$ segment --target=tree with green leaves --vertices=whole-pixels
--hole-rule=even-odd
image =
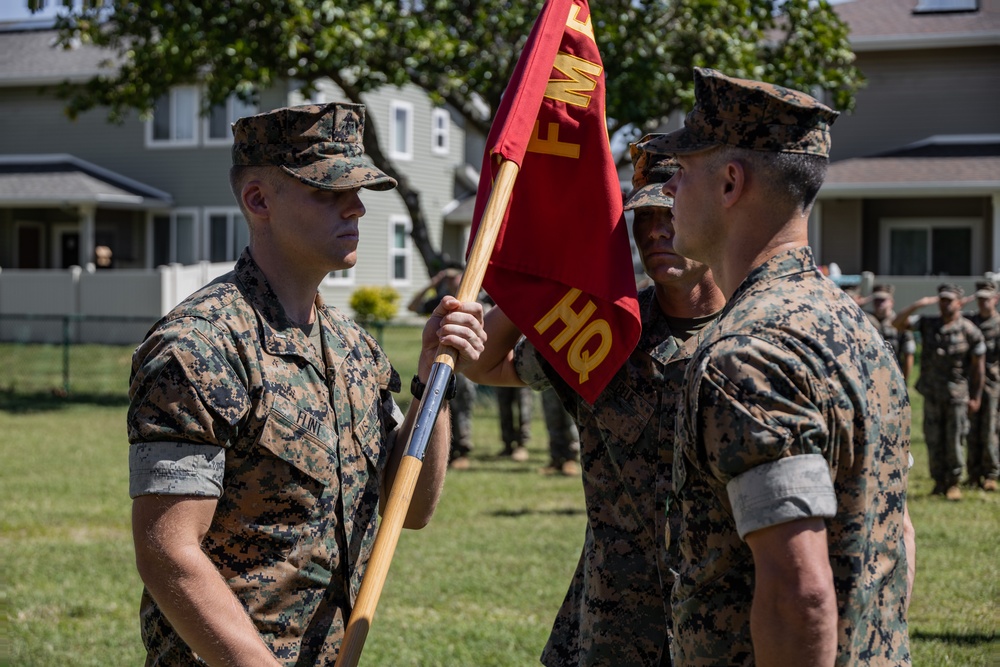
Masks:
[[[203,3],[151,0],[139,3],[116,0],[63,0],[68,10],[58,24],[62,46],[80,41],[104,48],[113,54],[114,72],[62,90],[70,117],[96,107],[107,107],[110,121],[121,121],[130,110],[149,114],[158,98],[178,84],[197,84],[203,87],[205,111],[234,92],[249,102],[257,91],[287,80],[299,81],[307,93],[320,78],[332,80],[351,102],[362,102],[365,93],[386,85],[417,84],[436,102],[452,106],[470,128],[485,135],[542,1],[536,0],[238,0]],[[606,68],[608,132],[637,136],[660,125],[673,111],[687,109],[693,102],[693,66],[713,67],[731,75],[759,79],[799,89],[825,91],[834,107],[850,110],[860,78],[847,39],[847,28],[825,0],[594,0],[591,8],[595,35]],[[364,138],[365,149],[377,166],[400,182],[397,190],[411,219],[413,240],[431,274],[445,262],[430,240],[419,193],[381,148],[376,131],[367,131]]]

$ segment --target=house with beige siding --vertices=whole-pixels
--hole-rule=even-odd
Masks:
[[[0,191],[0,314],[72,308],[64,297],[43,293],[41,274],[65,272],[74,266],[83,280],[93,274],[150,275],[185,266],[196,282],[228,270],[247,242],[247,228],[228,185],[232,122],[240,116],[298,103],[343,100],[333,84],[321,82],[307,99],[293,80],[260,92],[258,106],[249,106],[234,96],[205,116],[199,114],[201,92],[197,86],[179,86],[159,100],[149,119],[134,113],[118,125],[107,122],[107,109],[91,110],[70,121],[55,90],[63,83],[81,84],[100,71],[109,54],[84,45],[66,51],[54,48],[56,34],[44,14],[25,21],[5,18],[0,7]],[[367,130],[377,132],[384,150],[421,195],[432,244],[461,259],[468,234],[468,224],[444,222],[445,213],[455,207],[456,196],[467,192],[464,130],[457,114],[435,104],[417,86],[383,87],[366,96]],[[346,310],[351,293],[361,285],[391,285],[400,292],[404,306],[428,281],[427,271],[410,238],[410,220],[400,199],[392,192],[362,192],[367,212],[362,221],[358,266],[330,275],[320,288],[327,302]],[[165,289],[135,299],[134,314],[159,316],[186,295]],[[118,305],[108,303],[103,314],[120,312]]]
[[[834,6],[850,27],[850,42],[868,84],[858,92],[855,111],[841,116],[832,128],[831,168],[812,215],[810,241],[822,264],[836,263],[844,274],[870,272],[897,285],[897,304],[905,304],[929,291],[946,276],[970,286],[975,276],[1000,271],[1000,0],[850,0]]]

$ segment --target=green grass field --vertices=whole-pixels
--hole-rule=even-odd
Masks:
[[[0,666],[21,667],[140,665],[143,660],[136,613],[141,588],[134,566],[130,534],[124,400],[91,401],[84,386],[64,399],[45,393],[26,396],[0,392],[0,566]],[[434,522],[422,532],[403,532],[361,661],[361,666],[518,666],[535,665],[577,560],[584,534],[583,493],[578,479],[541,476],[535,471],[546,462],[544,429],[537,409],[530,463],[519,464],[493,458],[501,445],[492,397],[486,391],[476,410],[474,463],[469,471],[451,472]],[[1000,566],[996,545],[1000,529],[1000,495],[970,490],[959,504],[930,497],[925,448],[919,426],[920,397],[915,394],[914,465],[909,504],[918,535],[918,574],[909,620],[915,666],[1000,666],[999,612]],[[405,379],[413,374],[418,344],[416,329],[386,329],[383,343]]]

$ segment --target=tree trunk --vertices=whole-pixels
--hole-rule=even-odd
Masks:
[[[398,184],[396,190],[406,209],[411,221],[411,237],[430,276],[434,275],[445,266],[445,259],[441,251],[434,248],[428,233],[427,221],[422,209],[420,192],[411,186],[408,178],[400,173],[382,150],[373,118],[369,114],[366,118],[366,130],[363,137],[364,150],[372,160],[375,166],[396,180]],[[363,104],[359,91],[347,83],[339,76],[332,76],[333,80],[344,92],[352,103]]]

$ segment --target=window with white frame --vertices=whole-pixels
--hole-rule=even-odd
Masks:
[[[389,222],[390,226],[390,279],[392,284],[409,284],[411,277],[412,251],[412,243],[410,235],[411,227],[411,222],[409,218],[404,216],[390,216]]]
[[[413,156],[413,104],[393,99],[390,103],[390,157],[394,159],[411,160]]]
[[[206,250],[205,259],[212,262],[223,262],[236,261],[249,242],[249,232],[247,224],[239,208],[206,208],[203,245]]]
[[[912,14],[937,13],[972,12],[979,10],[979,0],[918,0],[917,6],[912,9]]]
[[[198,145],[198,134],[199,98],[197,89],[192,86],[175,87],[168,93],[160,97],[154,105],[153,116],[146,124],[146,147],[176,147]]]
[[[197,211],[190,209],[178,209],[168,214],[154,214],[150,219],[151,231],[150,238],[152,263],[154,267],[166,264],[177,263],[188,265],[198,262],[198,254]]]
[[[353,285],[355,281],[355,267],[351,267],[345,269],[329,272],[324,280],[327,285],[336,286]]]
[[[447,154],[449,150],[450,115],[446,109],[440,108],[435,108],[432,113],[431,134],[431,142],[432,152],[436,154]]]
[[[228,145],[232,143],[232,136],[231,125],[240,118],[258,113],[257,105],[245,102],[236,95],[232,93],[223,104],[213,105],[208,115],[204,120],[204,144],[209,145]]]
[[[880,224],[880,273],[889,275],[938,276],[968,276],[983,273],[982,259],[974,249],[982,247],[981,220],[974,218],[910,218],[906,219],[883,219]]]

